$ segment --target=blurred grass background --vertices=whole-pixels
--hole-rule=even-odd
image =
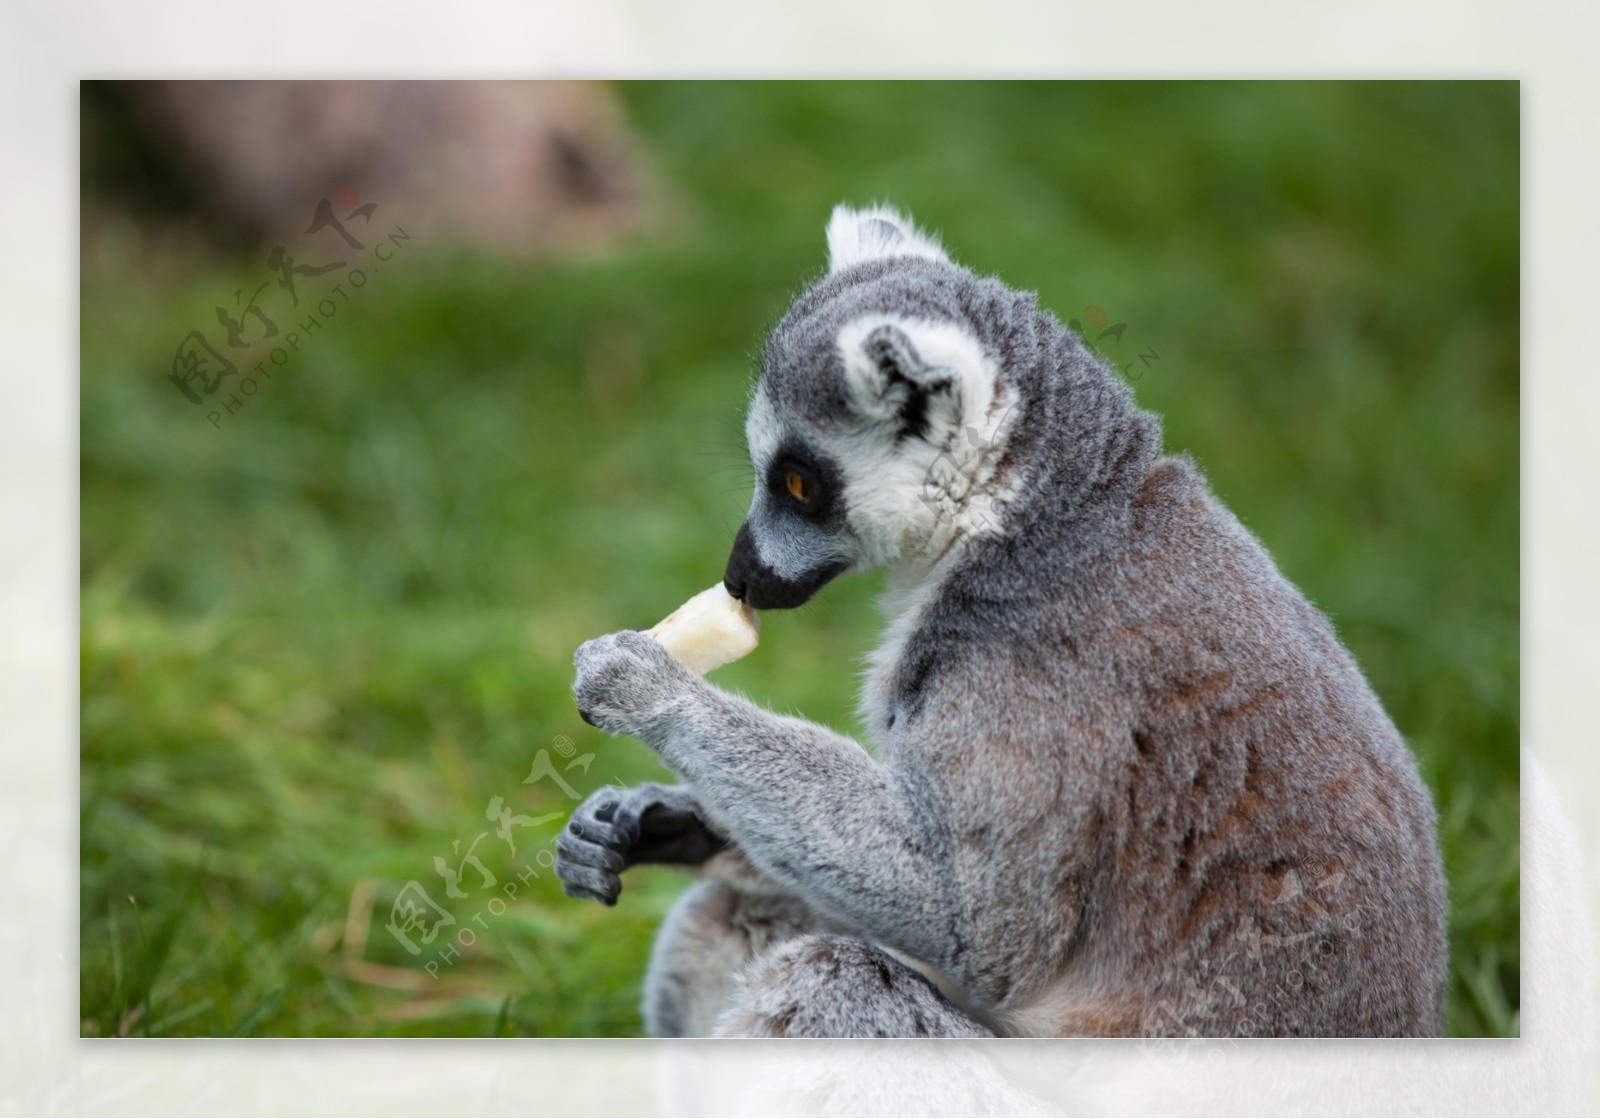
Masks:
[[[739,416],[762,333],[824,260],[822,226],[834,202],[891,199],[939,232],[962,263],[1032,290],[1065,321],[1100,306],[1126,330],[1100,349],[1134,374],[1139,402],[1164,415],[1168,448],[1192,452],[1224,499],[1336,624],[1414,749],[1438,802],[1452,899],[1450,1031],[1469,1036],[1518,1031],[1518,89],[1515,84],[804,84],[634,85],[620,89],[633,127],[679,202],[676,219],[614,251],[577,262],[520,264],[415,238],[242,409],[215,428],[164,379],[177,340],[263,276],[262,254],[185,250],[158,225],[85,222],[81,324],[81,1009],[83,1034],[422,1035],[613,1035],[639,1032],[638,995],[653,929],[684,881],[669,870],[631,871],[615,911],[564,899],[544,864],[571,800],[550,781],[522,784],[542,748],[576,789],[665,777],[642,745],[603,737],[576,718],[569,696],[571,650],[588,636],[650,622],[718,576],[749,493]],[[769,618],[761,650],[719,677],[763,703],[854,731],[854,664],[875,639],[874,577],[833,585],[810,608]],[[384,928],[393,901],[415,879],[458,921],[413,958]],[[433,864],[476,845],[495,888],[469,869],[451,901]],[[515,858],[485,815],[491,796],[544,825],[514,831]],[[467,929],[474,943],[429,973],[446,936]],[[489,906],[524,866],[515,900]]]

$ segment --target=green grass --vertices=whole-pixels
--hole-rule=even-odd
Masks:
[[[540,862],[560,821],[515,831],[515,860],[484,814],[493,795],[530,818],[571,808],[553,783],[522,784],[539,749],[561,764],[560,736],[593,762],[564,774],[577,790],[662,776],[642,745],[604,738],[577,719],[569,695],[571,651],[586,637],[651,621],[717,576],[749,492],[738,417],[760,335],[823,260],[822,225],[833,202],[891,198],[940,231],[963,263],[1037,291],[1064,320],[1101,305],[1127,332],[1104,352],[1135,369],[1139,401],[1164,415],[1168,447],[1192,452],[1218,491],[1338,627],[1413,747],[1438,801],[1452,897],[1450,1029],[1468,1035],[1515,1033],[1518,1001],[1518,94],[1515,85],[647,85],[623,90],[632,120],[680,203],[671,229],[588,263],[518,265],[414,239],[238,412],[215,428],[164,380],[177,340],[266,270],[257,257],[185,259],[123,225],[86,235],[82,315],[81,1013],[85,1035],[632,1034],[651,932],[683,882],[669,871],[634,871],[615,910],[565,900]],[[760,702],[853,730],[853,660],[872,645],[874,578],[851,578],[802,611],[770,617],[761,650],[720,675]],[[487,830],[482,863],[503,885],[524,864],[536,870],[497,914],[471,870],[450,909],[475,942],[435,978],[384,929],[393,899],[412,878],[447,902],[432,861]]]

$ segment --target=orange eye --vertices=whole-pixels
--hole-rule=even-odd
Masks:
[[[792,497],[803,503],[808,503],[811,499],[812,488],[810,480],[795,471],[791,470],[786,473],[786,486]]]

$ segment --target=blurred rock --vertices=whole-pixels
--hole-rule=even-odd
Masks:
[[[128,116],[190,201],[231,236],[261,242],[299,235],[320,198],[378,203],[386,221],[403,223],[423,244],[457,240],[517,256],[587,252],[650,223],[657,210],[658,190],[612,91],[604,84],[577,82],[161,81],[119,83],[115,93],[132,107]],[[85,145],[98,133],[86,126]]]

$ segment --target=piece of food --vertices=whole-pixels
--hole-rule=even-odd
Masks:
[[[646,633],[695,672],[702,675],[741,658],[755,649],[758,643],[759,618],[755,610],[733,598],[720,582],[686,602]]]

